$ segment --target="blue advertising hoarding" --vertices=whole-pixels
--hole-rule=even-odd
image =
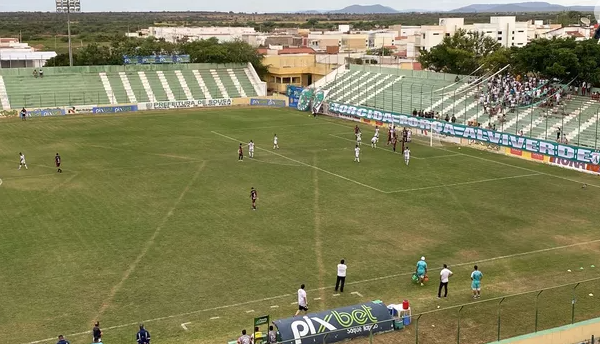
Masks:
[[[137,111],[139,106],[135,105],[123,105],[121,106],[108,106],[96,107],[92,108],[92,113],[96,114],[107,113],[115,113],[126,112]]]
[[[258,106],[277,107],[285,107],[285,101],[280,99],[261,99],[254,98],[250,99],[250,105],[253,106]]]
[[[297,86],[288,85],[287,88],[286,94],[287,94],[289,100],[288,105],[289,103],[289,107],[297,108],[300,98],[304,89],[304,88]]]
[[[185,63],[191,63],[190,55],[161,55],[139,56],[134,56],[124,55],[123,58],[124,64],[162,64]]]
[[[27,111],[28,116],[31,117],[43,117],[50,116],[65,115],[65,111],[64,108],[40,108],[36,109],[32,109]]]

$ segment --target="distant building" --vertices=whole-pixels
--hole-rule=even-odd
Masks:
[[[37,51],[26,43],[20,43],[16,38],[0,38],[0,68],[29,68],[27,67],[36,68],[43,67],[48,60],[58,55],[53,51]]]
[[[127,33],[126,37],[133,37],[142,38],[153,37],[173,43],[182,40],[195,41],[215,37],[221,42],[225,42],[237,40],[244,40],[250,43],[255,39],[258,34],[252,27],[150,27],[147,29],[142,29],[133,33]]]

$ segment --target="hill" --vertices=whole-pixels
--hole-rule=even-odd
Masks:
[[[521,3],[499,4],[474,4],[452,10],[449,12],[458,13],[495,13],[518,12],[558,12],[572,10],[594,12],[594,6],[575,6],[569,7],[556,4],[552,4],[547,2],[523,2]]]
[[[381,14],[400,13],[400,12],[392,8],[378,4],[374,5],[354,5],[348,6],[339,10],[328,11],[327,13],[331,13],[358,14]]]

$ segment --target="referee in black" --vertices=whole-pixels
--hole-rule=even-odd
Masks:
[[[347,267],[343,258],[337,266],[337,276],[335,290],[337,292],[339,288],[341,293],[344,291],[344,286],[346,277]]]

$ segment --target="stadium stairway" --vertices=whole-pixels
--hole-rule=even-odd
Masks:
[[[137,99],[129,81],[125,72],[119,72],[119,76],[122,83],[128,99],[130,103],[137,103]]]
[[[164,71],[157,71],[156,73],[163,89],[169,101],[176,101],[176,98],[163,72]]]
[[[258,92],[255,88],[251,81],[251,77],[247,75],[249,72],[247,68],[241,69],[243,70],[237,69],[231,69],[240,85],[241,89],[245,92],[246,97],[250,97],[257,96]]]
[[[598,120],[598,114],[597,109],[589,109],[589,107],[581,111],[580,117],[580,121],[573,126],[565,127],[562,131],[567,132],[566,137],[569,141],[569,142],[573,142],[577,141],[578,144],[583,144],[589,146],[595,146],[596,142],[596,131],[597,129],[595,125]],[[567,130],[571,130],[568,133]],[[588,127],[590,129],[588,132]]]
[[[10,108],[10,104],[3,77],[1,75],[0,78],[0,109],[8,109]]]
[[[350,97],[359,92],[360,88],[364,88],[362,85],[364,79],[364,84],[366,85],[370,83],[370,81],[374,80],[377,76],[375,73],[365,72],[357,78],[353,78],[346,82],[341,83],[342,87],[337,87],[340,83],[336,83],[336,85],[331,89],[328,97],[335,100],[342,101],[347,98],[346,96]]]
[[[260,94],[260,86],[253,81],[254,80],[251,74],[251,72],[248,68],[244,68],[243,71],[245,75],[246,76],[241,78],[237,77],[241,80],[244,80],[248,82],[252,88],[253,91],[248,92],[248,90],[246,91],[248,95],[255,96],[259,94]],[[239,73],[238,76],[240,76]]]
[[[240,96],[245,98],[246,97],[247,97],[246,93],[243,88],[239,80],[235,74],[232,69],[227,69],[227,72],[232,82],[234,87],[237,89]]]
[[[194,97],[191,90],[188,85],[183,74],[180,70],[177,70],[174,72],[181,87],[188,101],[189,100],[193,100],[195,98]]]
[[[201,90],[205,96],[206,99],[212,99],[213,97],[210,92],[202,76],[198,70],[193,70],[193,74]]]
[[[229,98],[229,95],[225,86],[216,70],[212,69],[211,68],[210,72],[212,79],[220,92],[223,98]]]
[[[146,75],[143,71],[139,71],[138,74],[146,94],[150,102],[155,102],[158,100],[155,95],[153,91],[149,81]],[[164,98],[160,100],[166,100]]]

